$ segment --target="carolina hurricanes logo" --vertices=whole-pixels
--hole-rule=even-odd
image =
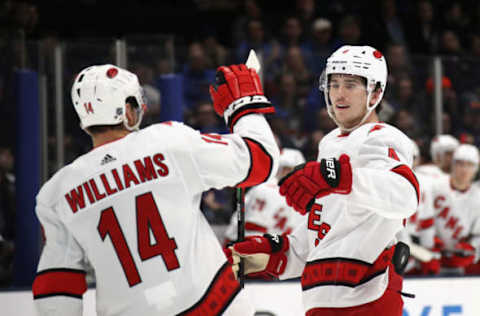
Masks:
[[[376,50],[373,52],[373,56],[378,59],[382,58],[383,56],[383,55],[380,51]]]
[[[113,79],[118,73],[118,69],[114,68],[109,68],[111,69],[108,69],[106,74],[108,78]]]

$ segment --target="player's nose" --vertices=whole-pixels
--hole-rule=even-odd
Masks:
[[[334,102],[334,103],[339,104],[337,103],[342,103],[346,101],[346,96],[342,93],[340,93],[335,97]]]

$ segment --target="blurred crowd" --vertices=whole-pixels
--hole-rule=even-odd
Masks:
[[[276,107],[276,113],[268,118],[281,147],[300,149],[307,161],[316,159],[318,143],[324,135],[336,127],[327,114],[323,95],[318,88],[318,81],[328,56],[340,46],[366,44],[381,50],[386,57],[389,71],[388,82],[380,116],[382,120],[399,128],[418,144],[423,163],[430,163],[430,144],[435,134],[433,56],[440,56],[443,68],[442,81],[442,133],[452,135],[462,143],[480,145],[480,81],[477,77],[480,70],[480,2],[472,0],[455,1],[399,0],[358,1],[296,0],[287,10],[275,9],[269,1],[253,0],[219,1],[195,1],[195,5],[200,12],[211,10],[210,16],[226,14],[231,18],[226,26],[224,17],[216,24],[214,18],[190,29],[188,40],[176,35],[162,43],[162,49],[140,49],[128,52],[135,58],[129,58],[129,69],[138,74],[149,104],[149,109],[143,124],[151,124],[161,121],[162,94],[157,78],[172,74],[181,75],[183,82],[181,94],[184,103],[182,116],[185,123],[205,133],[226,133],[225,123],[214,112],[207,89],[215,78],[215,69],[221,65],[245,62],[250,49],[255,49],[261,60],[262,68],[261,75],[266,95]],[[22,47],[29,38],[42,40],[41,50],[48,53],[60,39],[57,33],[51,30],[40,35],[36,27],[40,20],[38,8],[33,1],[6,1],[0,7],[0,46],[5,58],[0,59],[0,114],[3,119],[0,132],[4,135],[15,129],[15,110],[13,105],[12,69],[39,66],[49,60],[32,61],[36,55]],[[14,228],[14,197],[13,156],[15,152],[15,138],[2,138],[0,152],[0,287],[2,283],[2,271],[11,268],[5,258],[10,258],[13,251]],[[82,62],[65,62],[65,89],[65,147],[67,164],[90,148],[89,139],[79,128],[69,98],[70,83],[77,71],[92,63],[115,62],[112,48],[104,52],[95,51],[95,58],[79,54],[71,54]],[[211,223],[227,224],[234,208],[233,189],[206,191],[201,208]],[[51,135],[48,142],[52,152],[57,140]],[[80,1],[91,4],[96,1]]]

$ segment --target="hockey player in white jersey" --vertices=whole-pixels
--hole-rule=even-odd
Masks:
[[[279,166],[277,176],[270,181],[251,188],[245,195],[245,236],[257,235],[260,233],[283,234],[287,234],[292,232],[294,227],[303,222],[303,216],[294,211],[286,204],[285,200],[279,193],[278,180],[293,170],[294,167],[306,161],[301,151],[291,148],[282,148],[280,152]],[[231,221],[225,232],[225,245],[237,239],[237,214],[235,213],[231,216]]]
[[[459,146],[459,141],[454,137],[450,135],[446,134],[442,134],[434,137],[431,141],[430,148],[430,152],[432,163],[424,164],[416,168],[416,173],[420,173],[434,178],[438,178],[446,176],[450,174],[452,163],[452,158],[454,150]]]
[[[238,256],[244,258],[246,274],[262,274],[286,279],[301,276],[304,308],[307,316],[352,315],[381,315],[402,316],[402,278],[397,272],[401,272],[408,256],[405,245],[397,243],[395,236],[403,227],[402,222],[415,212],[419,197],[419,185],[411,169],[413,153],[411,141],[399,130],[387,124],[379,122],[375,109],[381,101],[386,86],[387,68],[384,56],[377,50],[368,46],[343,46],[333,53],[328,59],[320,85],[324,92],[328,113],[338,126],[320,141],[318,160],[297,167],[295,171],[281,180],[280,193],[285,196],[288,204],[305,216],[303,225],[298,226],[291,235],[283,236],[255,236],[233,246],[233,261]]]
[[[480,257],[480,187],[471,184],[478,170],[479,160],[479,153],[475,146],[467,144],[462,144],[455,151],[453,155],[452,171],[450,176],[435,182],[434,187],[434,192],[435,224],[436,234],[440,239],[442,244],[441,273],[454,273],[463,274],[464,268],[477,261]]]
[[[178,122],[166,122],[138,130],[145,106],[137,76],[113,65],[87,67],[76,77],[72,89],[72,100],[84,130],[92,137],[93,149],[56,173],[42,188],[37,197],[36,211],[43,228],[46,239],[32,290],[39,316],[65,315],[82,316],[82,296],[86,289],[85,272],[87,260],[94,269],[96,280],[96,308],[98,316],[155,315],[253,315],[253,307],[241,303],[240,287],[216,237],[199,209],[202,192],[210,188],[253,186],[266,181],[276,173],[279,153],[272,132],[262,113],[270,113],[275,110],[265,97],[259,78],[255,71],[243,65],[218,68],[216,85],[210,89],[215,111],[225,119],[233,134],[225,135],[204,135]]]
[[[421,173],[417,173],[415,169],[419,166],[420,156],[420,151],[418,146],[413,140],[414,152],[413,169],[416,174],[420,189],[420,199],[418,207],[416,211],[406,222],[406,226],[397,234],[397,238],[401,241],[407,243],[411,248],[411,256],[405,272],[414,275],[420,274],[431,275],[438,274],[440,270],[440,257],[439,250],[435,248],[435,233],[432,189],[433,181],[432,177]],[[414,250],[420,249],[419,254]],[[430,256],[424,256],[425,252]]]

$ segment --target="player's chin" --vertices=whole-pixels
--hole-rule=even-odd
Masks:
[[[351,128],[355,127],[358,123],[358,119],[357,121],[355,118],[353,119],[349,116],[344,116],[340,115],[335,117],[339,123],[341,123],[339,124],[345,128]]]
[[[352,114],[347,111],[335,111],[335,116],[337,120],[338,121],[342,124],[345,124],[352,120]]]

